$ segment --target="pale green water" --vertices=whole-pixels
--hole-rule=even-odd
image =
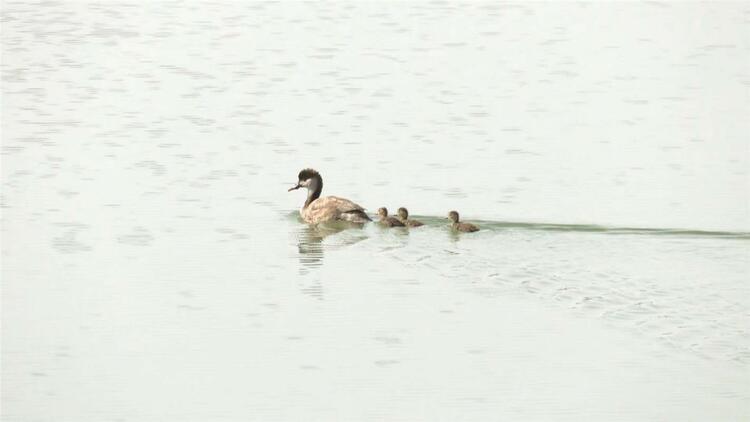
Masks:
[[[238,3],[88,5],[84,3],[3,3],[2,226],[2,421],[475,420],[745,420],[750,419],[750,286],[750,247],[748,123],[747,4],[520,5],[504,4],[249,4]],[[325,232],[302,224],[296,216],[304,194],[287,192],[299,170],[310,165],[322,171],[325,194],[348,197],[369,209],[406,207],[427,226],[412,230],[379,227]],[[457,236],[442,217],[452,208],[483,230]]]

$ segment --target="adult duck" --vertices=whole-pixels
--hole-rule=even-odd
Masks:
[[[312,169],[303,169],[298,176],[298,183],[293,187],[288,190],[290,191],[302,188],[306,188],[308,192],[306,200],[300,212],[302,219],[309,224],[317,224],[340,221],[344,221],[359,224],[361,224],[372,221],[361,206],[347,199],[334,196],[321,197],[323,182],[321,175],[316,171]]]

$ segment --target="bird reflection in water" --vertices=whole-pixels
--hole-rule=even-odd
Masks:
[[[301,225],[297,234],[299,258],[301,264],[300,269],[300,274],[306,274],[311,270],[321,266],[324,258],[325,250],[334,250],[349,246],[367,238],[367,236],[364,231],[358,228],[353,228],[352,225]],[[324,243],[324,239],[334,235],[335,241]]]
[[[322,266],[326,250],[333,250],[349,246],[368,237],[363,230],[353,229],[349,227],[332,227],[303,225],[298,229],[297,236],[298,255],[300,263],[299,272],[302,276],[312,275],[312,277],[303,277],[299,280],[301,293],[319,300],[323,300],[324,292],[323,285],[321,279],[313,270]],[[327,242],[323,243],[327,237],[333,237]]]
[[[322,241],[328,235],[313,226],[303,225],[298,232],[298,248],[300,264],[300,272],[305,275],[309,269],[316,268],[322,265],[324,253]]]

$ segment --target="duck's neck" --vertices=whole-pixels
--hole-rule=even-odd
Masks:
[[[318,178],[312,179],[308,188],[308,195],[303,208],[307,208],[311,203],[320,197],[322,190],[323,186],[322,179]]]

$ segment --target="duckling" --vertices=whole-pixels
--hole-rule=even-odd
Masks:
[[[302,219],[309,224],[317,224],[336,221],[345,221],[358,224],[361,224],[372,221],[361,206],[347,199],[333,196],[320,197],[323,186],[322,176],[315,170],[307,168],[301,171],[298,176],[298,183],[293,187],[288,190],[290,191],[295,190],[303,187],[307,188],[308,192],[307,198],[300,212]]]
[[[409,214],[407,209],[404,207],[400,207],[397,212],[399,220],[408,227],[418,227],[423,225],[423,223],[419,221],[408,218]]]
[[[386,227],[404,227],[405,225],[397,218],[392,216],[388,216],[388,211],[386,207],[382,207],[378,209],[378,215],[380,219],[379,223]]]
[[[459,222],[459,215],[457,211],[449,211],[448,217],[452,222],[451,226],[454,230],[462,232],[474,232],[479,230],[479,228],[471,223]]]

